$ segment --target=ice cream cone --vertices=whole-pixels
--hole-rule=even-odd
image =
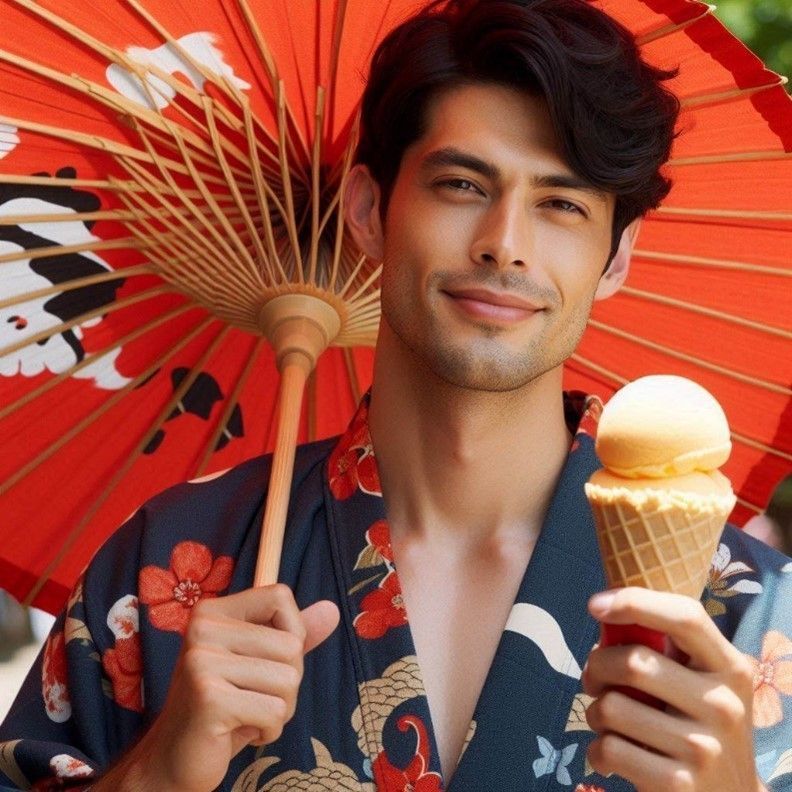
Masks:
[[[638,498],[635,490],[615,491],[589,485],[587,491],[596,526],[608,587],[636,586],[683,594],[699,599],[706,583],[711,561],[728,515],[733,505],[733,499],[727,496],[707,499],[698,504],[682,497],[670,502],[666,492],[643,491]]]

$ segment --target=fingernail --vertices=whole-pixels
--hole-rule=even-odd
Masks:
[[[596,616],[603,615],[609,611],[613,603],[615,596],[615,592],[607,591],[593,595],[589,601],[589,609],[592,614]]]

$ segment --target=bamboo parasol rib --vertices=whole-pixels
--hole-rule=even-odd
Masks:
[[[218,89],[211,97],[153,65],[142,66],[52,10],[30,0],[12,1],[57,27],[65,35],[136,76],[149,100],[149,106],[139,104],[90,79],[67,74],[1,49],[0,61],[84,97],[93,105],[123,115],[135,140],[124,142],[19,118],[1,117],[0,122],[102,153],[115,163],[117,173],[106,182],[90,182],[115,191],[124,209],[105,215],[68,216],[72,220],[112,219],[126,226],[129,236],[123,240],[83,242],[70,246],[73,253],[122,247],[139,249],[147,262],[143,271],[154,273],[229,324],[267,336],[274,348],[281,373],[279,424],[256,585],[276,582],[302,395],[307,378],[326,345],[372,344],[378,325],[378,269],[347,249],[343,226],[343,191],[355,141],[352,134],[340,164],[329,181],[321,162],[326,106],[324,89],[319,88],[314,115],[315,133],[309,146],[296,123],[274,60],[246,2],[237,3],[260,52],[275,103],[275,134],[258,121],[245,95],[227,79],[220,78],[195,59],[139,1],[127,3],[188,66]],[[165,116],[157,107],[154,84],[164,86],[178,97],[177,112]],[[65,252],[62,246],[0,255],[1,262]],[[48,450],[3,486],[10,488],[54,451]],[[3,176],[9,184],[53,183],[52,178]],[[198,467],[203,468],[224,424],[219,422]],[[77,326],[93,317],[90,313],[61,324],[55,331]],[[233,409],[235,395],[226,407],[226,419]],[[256,356],[253,351],[242,384]],[[340,46],[340,27],[332,45]],[[8,225],[23,217],[8,217]],[[76,181],[60,180],[73,187]]]

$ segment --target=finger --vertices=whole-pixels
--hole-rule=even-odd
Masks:
[[[669,714],[639,702],[615,690],[606,692],[586,709],[586,720],[593,730],[600,733],[612,732],[629,739],[637,744],[649,747],[661,754],[687,764],[694,762],[699,754],[706,748],[717,749],[714,737],[688,718]]]
[[[293,711],[302,675],[292,664],[279,663],[264,659],[244,657],[227,653],[209,650],[204,652],[202,659],[196,667],[198,673],[216,673],[224,680],[239,689],[262,693],[283,699],[289,706],[290,718]]]
[[[640,790],[695,789],[693,775],[679,762],[635,744],[617,734],[608,733],[596,739],[590,744],[587,755],[592,768],[603,776],[615,773],[630,782]]]
[[[336,604],[326,599],[315,603],[301,611],[301,615],[306,630],[305,653],[310,651],[321,643],[335,631],[340,619],[340,613]]]
[[[300,640],[290,633],[265,625],[252,624],[224,617],[204,616],[191,622],[185,644],[223,649],[229,652],[247,657],[262,658],[284,663],[296,664],[303,653],[303,646]]]
[[[721,675],[700,672],[681,665],[675,661],[641,645],[602,648],[591,653],[586,664],[583,680],[586,693],[595,697],[602,695],[608,689],[617,686],[625,686],[642,691],[697,720],[713,723],[723,719],[725,715],[739,717],[741,711],[745,708],[741,701],[741,695],[749,693],[735,676],[735,690],[726,685]]]
[[[305,629],[292,592],[285,584],[278,584],[250,589],[223,597],[202,600],[193,608],[194,618],[220,616],[260,625],[271,625],[278,629],[285,630],[297,636],[303,642],[305,638]]]
[[[687,596],[635,587],[612,590],[595,595],[589,602],[589,612],[601,622],[617,624],[638,624],[667,634],[678,648],[690,657],[690,667],[711,671],[729,670],[739,652],[725,639],[699,602]]]
[[[291,633],[304,642],[305,638],[305,628],[297,605],[292,592],[285,584],[274,584],[274,585],[262,588],[275,603],[275,610],[269,623],[274,627]]]
[[[268,744],[275,741],[281,734],[284,726],[290,718],[287,704],[280,698],[261,693],[236,689],[229,686],[225,696],[228,729],[231,733],[242,727],[253,727],[259,730],[259,737],[255,742],[262,744]]]

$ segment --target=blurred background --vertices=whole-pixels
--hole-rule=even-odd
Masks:
[[[751,49],[760,56],[771,70],[792,78],[792,0],[720,0],[714,14]],[[0,721],[4,718],[23,679],[34,660],[53,622],[53,617],[36,609],[23,608],[0,588]],[[792,555],[792,477],[788,477],[779,485],[766,513],[751,520],[746,527],[747,532],[768,543],[779,548],[788,555]],[[792,85],[788,84],[787,91],[792,90]]]
[[[715,11],[716,16],[751,49],[761,57],[770,69],[792,79],[792,0],[720,0]],[[790,90],[789,83],[786,90]]]

